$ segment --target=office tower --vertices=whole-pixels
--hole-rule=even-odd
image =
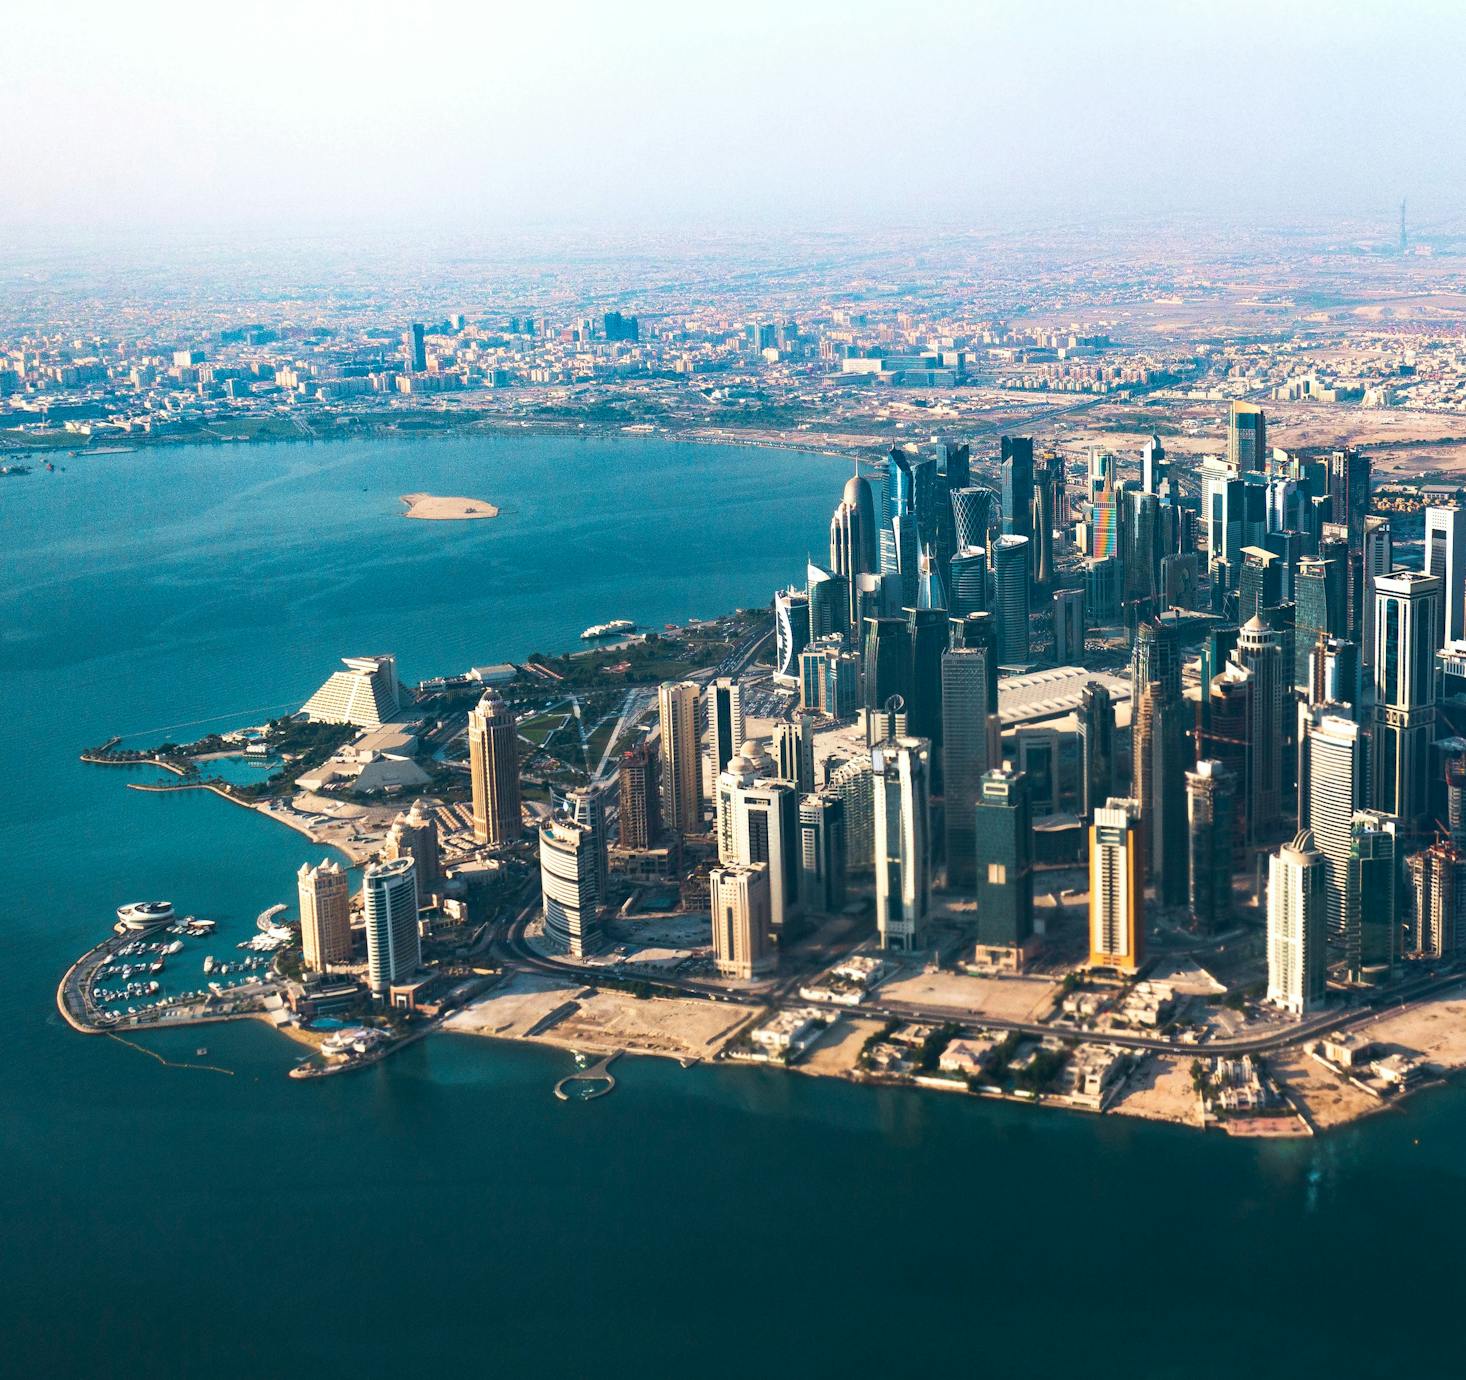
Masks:
[[[911,696],[911,641],[909,625],[904,618],[882,617],[866,619],[865,654],[863,673],[863,698],[866,709],[875,710],[882,709],[893,696],[900,696],[904,702]]]
[[[1250,715],[1246,733],[1250,770],[1245,783],[1244,806],[1248,823],[1248,839],[1255,842],[1264,839],[1276,829],[1281,819],[1283,768],[1284,665],[1282,639],[1256,616],[1240,630],[1232,661],[1252,673]]]
[[[698,714],[700,691],[696,681],[664,682],[658,690],[662,764],[662,814],[665,826],[682,835],[701,833],[703,803]]]
[[[761,779],[775,779],[776,771],[774,760],[767,754],[763,739],[749,739],[743,745],[739,754],[714,781],[714,797],[715,833],[719,859],[727,864],[739,861],[738,824],[738,792]]]
[[[1324,1005],[1327,979],[1325,869],[1323,855],[1316,849],[1313,835],[1305,830],[1270,857],[1267,900],[1268,1001],[1299,1017],[1317,1010]]]
[[[1407,832],[1415,828],[1427,811],[1429,790],[1429,753],[1435,726],[1435,663],[1436,631],[1441,615],[1441,581],[1433,575],[1397,570],[1375,580],[1375,712],[1372,751],[1374,767],[1373,807],[1398,818]]]
[[[1348,568],[1346,576],[1348,635],[1353,641],[1368,641],[1371,622],[1368,593],[1371,558],[1379,555],[1369,549],[1370,460],[1356,448],[1332,452],[1327,464],[1328,486],[1332,520],[1341,530],[1347,542]],[[1376,567],[1376,573],[1384,573],[1390,566]],[[1370,648],[1366,646],[1366,661],[1370,660]]]
[[[1167,471],[1165,460],[1166,452],[1158,436],[1152,435],[1142,447],[1142,487],[1145,491],[1159,494],[1160,484]]]
[[[993,629],[987,627],[987,645],[971,645],[949,650],[942,656],[943,768],[947,886],[965,891],[973,884],[972,809],[977,799],[984,774],[997,763],[990,760],[988,748],[988,719],[998,712],[996,648],[992,644]]]
[[[437,824],[420,799],[407,811],[398,815],[393,822],[384,845],[384,858],[389,860],[410,856],[415,861],[419,890],[422,895],[429,895],[440,887],[442,880]]]
[[[989,487],[971,486],[951,491],[950,500],[953,515],[955,548],[985,548],[988,544],[991,531],[994,525],[994,510],[1000,506],[1000,500]]]
[[[942,657],[948,648],[949,619],[944,609],[908,609],[911,666],[906,711],[909,735],[929,740],[936,754],[933,764],[934,774],[939,776],[942,735]]]
[[[1086,629],[1084,603],[1084,590],[1080,588],[1057,589],[1053,594],[1054,646],[1054,660],[1060,665],[1083,663]]]
[[[426,371],[425,336],[424,325],[414,322],[403,335],[404,368],[409,373],[418,374]]]
[[[1373,666],[1375,658],[1375,590],[1378,578],[1394,569],[1392,533],[1388,517],[1368,516],[1364,519],[1362,560],[1352,559],[1349,566],[1349,581],[1357,581],[1360,589],[1359,610],[1357,617],[1351,592],[1349,611],[1349,637],[1360,644],[1364,665]]]
[[[468,716],[467,736],[469,749],[474,834],[476,841],[495,847],[502,847],[517,841],[522,831],[516,717],[496,691],[489,689]]]
[[[777,955],[773,945],[770,906],[769,868],[765,863],[750,864],[721,864],[712,869],[709,879],[712,938],[715,963],[720,976],[749,980],[767,975],[776,967]]]
[[[1220,761],[1203,758],[1186,777],[1188,852],[1188,905],[1199,929],[1206,934],[1217,934],[1229,928],[1233,918],[1232,877],[1237,830],[1236,815],[1236,776]]]
[[[1121,596],[1121,568],[1118,558],[1111,557],[1102,559],[1090,559],[1084,563],[1086,607],[1088,615],[1094,625],[1113,623],[1119,617]]]
[[[411,976],[422,965],[418,921],[418,896],[415,863],[409,856],[387,862],[369,865],[364,871],[362,892],[364,904],[368,975],[371,994],[379,1000],[387,998],[389,986]]]
[[[744,739],[744,720],[740,685],[735,679],[719,676],[708,684],[705,699],[705,705],[712,773],[714,780],[736,758],[742,747]]]
[[[950,648],[976,647],[991,649],[995,657],[998,637],[996,617],[985,610],[961,616],[952,616],[948,622],[948,644]]]
[[[1050,726],[1021,726],[1015,731],[1012,764],[1025,778],[1031,815],[1035,817],[1046,816],[1056,812],[1060,802],[1059,780],[1060,736],[1058,731]],[[989,760],[1001,760],[1001,736],[996,751],[990,738]]]
[[[602,909],[606,906],[609,876],[608,855],[608,834],[603,793],[594,786],[569,790],[564,797],[564,811],[567,816],[590,831],[590,845],[592,860],[595,867],[595,893],[597,906]]]
[[[916,607],[925,610],[938,609],[945,613],[950,605],[945,578],[941,568],[942,563],[938,559],[930,542],[922,545],[918,558],[918,574]]]
[[[745,743],[739,757],[718,779],[717,823],[719,858],[724,864],[768,864],[771,920],[775,931],[782,931],[800,914],[799,793],[795,783],[774,777],[775,765],[764,751],[760,740],[752,739]]]
[[[342,657],[345,670],[333,673],[302,707],[300,712],[313,722],[350,724],[367,729],[375,729],[396,716],[401,708],[403,696],[397,674],[395,655]]]
[[[318,972],[327,971],[331,965],[350,962],[352,955],[349,882],[345,870],[335,860],[327,859],[314,867],[303,863],[297,875],[304,968]]]
[[[937,459],[932,456],[918,457],[911,459],[912,485],[912,514],[916,517],[919,545],[931,544],[936,538],[940,522],[941,509],[948,506],[945,487],[940,481]]]
[[[1466,511],[1456,507],[1429,507],[1426,512],[1424,572],[1441,580],[1443,612],[1438,628],[1437,645],[1466,637]]]
[[[1133,799],[1113,798],[1095,810],[1089,832],[1090,862],[1090,943],[1089,966],[1131,973],[1137,971],[1143,962],[1145,922],[1145,867],[1139,806]]]
[[[986,549],[965,547],[958,550],[950,559],[948,578],[949,612],[954,616],[964,616],[970,613],[986,610],[988,599],[988,563]]]
[[[834,765],[826,764],[826,779],[821,791],[839,798],[843,806],[847,871],[853,874],[869,873],[873,866],[874,782],[870,756],[863,754],[857,758]]]
[[[1032,560],[1032,579],[1036,587],[1046,588],[1054,577],[1053,537],[1054,521],[1054,483],[1049,465],[1045,462],[1038,470],[1032,491],[1030,528],[1032,533],[1030,553]]]
[[[541,823],[539,831],[539,854],[545,939],[557,950],[573,957],[584,957],[600,950],[602,942],[598,888],[597,848],[591,827],[564,816],[552,816]]]
[[[1235,401],[1230,404],[1227,443],[1227,464],[1236,473],[1264,471],[1268,454],[1265,417],[1261,408],[1244,402]]]
[[[1355,814],[1363,803],[1361,728],[1339,706],[1319,705],[1308,710],[1304,723],[1307,745],[1305,781],[1300,782],[1300,794],[1307,798],[1306,814],[1300,809],[1300,823],[1311,831],[1317,847],[1325,859],[1328,945],[1335,959],[1352,971],[1358,968],[1362,951],[1361,918],[1356,905],[1351,905],[1348,881]]]
[[[1115,559],[1118,566],[1123,566],[1123,554],[1121,536],[1123,525],[1121,510],[1123,502],[1123,490],[1116,485],[1102,490],[1091,502],[1090,556],[1096,560]]]
[[[1116,459],[1112,453],[1091,446],[1087,464],[1087,496],[1092,499],[1113,485],[1116,475]]]
[[[1078,802],[1080,813],[1087,818],[1110,797],[1114,784],[1115,752],[1115,712],[1110,692],[1101,682],[1091,681],[1081,691],[1081,701],[1077,716],[1078,780]]]
[[[1199,557],[1195,552],[1169,554],[1162,557],[1160,564],[1160,592],[1158,602],[1161,610],[1191,610],[1197,608],[1200,579]]]
[[[1126,596],[1129,601],[1153,601],[1159,593],[1159,502],[1154,494],[1136,491],[1126,495],[1129,505],[1127,519],[1124,525],[1125,541],[1122,553],[1125,573]]]
[[[1001,440],[1001,497],[1002,529],[1004,534],[1023,537],[1031,536],[1031,505],[1034,481],[1033,460],[1033,443],[1031,438],[1003,436]]]
[[[846,577],[850,602],[849,625],[856,628],[862,615],[858,602],[860,574],[875,574],[880,570],[874,502],[870,484],[858,474],[846,481],[841,501],[835,509],[830,532],[830,566],[835,575]]]
[[[875,744],[871,751],[876,917],[880,946],[885,949],[908,951],[922,948],[930,905],[930,812],[929,799],[930,743],[911,737],[889,737]]]
[[[775,593],[773,604],[776,649],[775,662],[775,678],[791,684],[797,680],[799,655],[810,640],[810,615],[808,593],[792,588]]]
[[[806,591],[809,625],[809,638],[816,639],[843,632],[849,627],[850,595],[847,578],[828,571],[812,562],[807,562]]]
[[[1308,659],[1306,679],[1300,686],[1308,703],[1331,703],[1354,707],[1360,703],[1361,674],[1358,644],[1330,637],[1315,642]]]
[[[1028,538],[1024,535],[1006,535],[998,537],[991,549],[995,588],[995,609],[998,619],[999,651],[1000,661],[1007,665],[1022,665],[1028,662],[1030,653],[1029,634],[1029,606],[1030,574],[1028,564]]]
[[[1244,625],[1267,609],[1278,606],[1283,600],[1282,577],[1285,567],[1281,559],[1268,550],[1257,547],[1245,547],[1241,549],[1242,565],[1238,581],[1238,621]]]
[[[831,915],[840,912],[846,904],[846,878],[848,869],[845,801],[840,794],[828,789],[803,795],[799,803],[800,895],[805,909],[816,914]]]
[[[1295,579],[1295,629],[1294,684],[1301,687],[1308,685],[1314,646],[1320,637],[1335,638],[1344,636],[1347,610],[1344,566],[1335,560],[1305,557],[1300,561]]]
[[[643,849],[654,847],[662,834],[662,822],[659,774],[659,756],[656,744],[649,740],[644,740],[621,755],[618,769],[619,785],[619,841],[622,848]]]
[[[1152,680],[1161,681],[1168,697],[1180,700],[1182,692],[1182,642],[1185,625],[1181,617],[1168,613],[1144,621],[1137,627],[1131,662],[1131,704],[1137,704],[1144,686]]]
[[[1451,961],[1466,953],[1466,855],[1451,842],[1442,840],[1411,856],[1407,861],[1415,896],[1414,914],[1410,928],[1409,947],[1413,957]]]
[[[1373,811],[1356,812],[1352,824],[1352,841],[1348,872],[1348,905],[1360,915],[1358,968],[1349,972],[1350,979],[1378,983],[1392,977],[1399,949],[1399,865],[1396,823],[1392,818]]]
[[[1004,966],[1019,967],[1033,931],[1032,831],[1026,779],[1022,773],[996,767],[984,774],[973,810],[973,833],[978,939],[980,961],[998,960]]]
[[[1187,842],[1185,806],[1184,730],[1181,701],[1168,695],[1161,681],[1151,681],[1143,690],[1136,711],[1134,790],[1144,832],[1144,850],[1149,874],[1154,878],[1158,903],[1168,906],[1184,904],[1186,897]]]
[[[794,783],[802,795],[814,790],[814,739],[812,718],[805,714],[799,714],[794,720],[776,723],[772,748],[775,771],[779,779]]]
[[[902,606],[915,606],[919,596],[921,565],[921,542],[918,521],[914,513],[905,513],[892,518],[889,524],[890,541],[883,549],[883,572],[897,576]]]
[[[852,717],[859,707],[860,658],[855,652],[846,650],[838,643],[830,645],[807,647],[800,657],[801,679],[800,709],[836,719]]]

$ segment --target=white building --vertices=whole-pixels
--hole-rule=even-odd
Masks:
[[[930,861],[931,855],[929,795],[930,743],[922,738],[898,737],[881,740],[871,748],[873,803],[873,849],[875,869],[876,919],[881,947],[905,952],[922,948],[930,905]]]
[[[411,856],[369,866],[363,875],[363,895],[365,912],[369,984],[374,997],[385,999],[390,986],[412,975],[421,965],[416,866]]]
[[[1324,1004],[1327,978],[1325,856],[1316,848],[1313,834],[1306,829],[1269,859],[1267,932],[1268,1000],[1299,1017],[1321,1008]]]
[[[345,670],[333,673],[303,707],[301,711],[313,722],[346,723],[365,728],[377,728],[396,715],[401,707],[402,697],[394,655],[342,658]]]

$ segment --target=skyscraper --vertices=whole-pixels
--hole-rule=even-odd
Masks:
[[[782,722],[775,725],[772,749],[775,771],[779,779],[793,783],[802,795],[814,790],[814,745],[813,722],[808,714],[799,714],[794,720]]]
[[[621,755],[619,766],[619,842],[624,848],[645,849],[655,846],[662,833],[658,751],[655,742],[644,740]]]
[[[1143,962],[1145,930],[1145,868],[1139,805],[1134,800],[1113,798],[1095,811],[1090,830],[1090,943],[1089,966],[1128,973],[1137,971]]]
[[[395,818],[385,841],[383,855],[386,861],[405,856],[414,858],[420,895],[430,895],[441,886],[442,878],[437,823],[420,800]]]
[[[1433,507],[1426,509],[1424,572],[1441,580],[1443,613],[1437,627],[1437,645],[1466,637],[1466,511],[1456,507]]]
[[[425,335],[424,325],[417,323],[412,323],[404,334],[403,341],[404,367],[407,372],[416,374],[426,372]]]
[[[986,549],[962,546],[949,561],[948,582],[949,612],[954,616],[964,616],[973,612],[985,611],[987,607],[988,560]]]
[[[865,653],[863,672],[863,695],[865,707],[870,710],[880,710],[892,696],[900,696],[904,702],[912,693],[910,681],[911,671],[910,628],[904,618],[866,618]]]
[[[922,949],[930,906],[930,813],[929,794],[930,744],[922,739],[899,737],[880,740],[871,750],[873,785],[873,845],[875,868],[876,919],[880,945],[885,949],[908,951]]]
[[[478,842],[500,847],[515,842],[522,832],[516,721],[514,715],[495,690],[489,689],[468,716],[468,737],[474,835]]]
[[[1086,626],[1084,600],[1084,590],[1080,588],[1056,589],[1053,595],[1054,638],[1055,642],[1054,656],[1057,665],[1080,664],[1084,656]]]
[[[540,823],[539,848],[545,938],[556,950],[580,958],[598,951],[602,944],[598,887],[597,845],[592,828],[565,816],[553,816]]]
[[[327,859],[314,867],[304,863],[298,871],[298,891],[304,967],[313,971],[327,971],[331,965],[349,962],[352,957],[349,884],[345,870],[334,859]]]
[[[661,683],[658,693],[662,762],[662,813],[666,826],[683,835],[701,833],[703,804],[698,715],[700,692],[696,681]]]
[[[1092,818],[1093,812],[1109,798],[1114,786],[1115,742],[1115,714],[1111,696],[1107,688],[1098,681],[1090,681],[1081,691],[1081,701],[1078,713],[1079,797],[1080,812],[1087,818]]]
[[[1349,974],[1352,979],[1378,984],[1392,977],[1401,944],[1398,914],[1400,865],[1397,850],[1396,821],[1375,811],[1360,811],[1354,815],[1348,877],[1348,906],[1360,915],[1360,945],[1358,970]]]
[[[990,533],[994,525],[994,512],[999,510],[1001,501],[991,488],[979,486],[951,490],[950,499],[954,522],[955,545],[957,550],[965,548],[983,549],[988,545]]]
[[[1003,436],[1001,440],[1001,498],[1003,533],[1027,538],[1031,533],[1031,507],[1034,483],[1032,438]]]
[[[929,740],[937,755],[933,765],[935,775],[939,776],[943,727],[942,716],[942,657],[948,648],[950,622],[945,609],[907,609],[909,625],[911,665],[906,702],[908,732],[912,736]]]
[[[1298,1017],[1320,1009],[1325,1001],[1327,979],[1325,865],[1311,833],[1303,831],[1269,858],[1267,927],[1268,975],[1267,1000]]]
[[[1167,470],[1165,462],[1166,452],[1158,436],[1152,435],[1142,447],[1142,489],[1148,492],[1159,493],[1161,480],[1165,477]]]
[[[807,563],[806,590],[810,638],[815,639],[844,632],[849,626],[851,596],[848,579],[823,568],[811,561]]]
[[[409,856],[388,862],[369,865],[363,873],[363,892],[369,985],[373,996],[380,1000],[385,999],[391,985],[411,976],[421,965],[417,885],[415,863]]]
[[[718,677],[708,684],[705,701],[712,774],[714,780],[737,756],[744,741],[744,720],[740,684],[730,677]]]
[[[1227,443],[1227,464],[1233,471],[1240,473],[1264,470],[1268,454],[1265,417],[1261,407],[1243,402],[1234,401],[1230,404]]]
[[[727,977],[748,981],[766,975],[776,966],[777,955],[773,945],[770,906],[769,867],[763,863],[748,864],[722,864],[712,869],[709,880],[714,958],[718,972]]]
[[[776,766],[758,739],[750,739],[744,744],[739,757],[718,779],[717,828],[720,861],[726,864],[768,864],[771,922],[776,932],[784,930],[800,913],[799,794],[795,783],[775,777]]]
[[[880,569],[877,541],[877,524],[871,487],[865,479],[856,474],[846,482],[841,501],[832,518],[830,537],[830,565],[833,572],[847,579],[850,602],[850,627],[858,627],[862,615],[859,606],[859,575],[877,573]]]
[[[1186,778],[1188,839],[1189,907],[1199,929],[1208,935],[1228,929],[1233,918],[1232,877],[1237,831],[1235,813],[1237,780],[1224,764],[1213,759],[1201,759]]]
[[[1309,681],[1309,672],[1314,646],[1320,637],[1343,638],[1347,619],[1345,567],[1332,559],[1306,557],[1300,560],[1294,583],[1295,601],[1295,649],[1293,675],[1295,686],[1306,686]]]
[[[1394,569],[1392,531],[1387,516],[1369,515],[1364,519],[1362,560],[1352,558],[1349,565],[1349,580],[1357,582],[1358,590],[1351,583],[1348,622],[1349,638],[1360,645],[1364,665],[1373,666],[1375,659],[1375,589],[1378,578]],[[1357,615],[1355,609],[1356,593],[1359,607]]]
[[[1339,706],[1317,705],[1307,711],[1304,722],[1307,745],[1307,774],[1299,789],[1307,798],[1306,814],[1300,809],[1300,825],[1310,830],[1315,845],[1325,858],[1327,943],[1333,957],[1351,972],[1358,972],[1362,950],[1362,918],[1348,885],[1355,813],[1363,803],[1361,729]]]
[[[1144,688],[1136,713],[1134,785],[1144,831],[1144,851],[1149,872],[1155,878],[1157,901],[1168,906],[1184,904],[1187,894],[1187,841],[1183,750],[1184,736],[1180,702],[1168,694],[1163,682],[1153,680]]]
[[[846,815],[844,799],[835,792],[828,789],[802,796],[799,807],[800,853],[801,870],[800,893],[804,909],[817,914],[828,915],[838,913],[846,904],[846,880],[848,868],[846,845]]]
[[[1248,839],[1257,841],[1270,836],[1282,819],[1284,673],[1282,639],[1256,616],[1241,629],[1232,660],[1252,674],[1252,690],[1247,735],[1249,771],[1244,783]]]
[[[599,788],[592,785],[567,791],[564,797],[564,811],[567,816],[590,831],[590,846],[592,861],[595,868],[595,892],[597,906],[602,909],[606,906],[609,877],[608,856],[608,835],[603,794]]]
[[[1435,729],[1435,700],[1434,657],[1441,602],[1441,581],[1435,576],[1400,570],[1375,580],[1375,710],[1373,744],[1374,778],[1373,807],[1398,818],[1407,832],[1415,828],[1427,812],[1429,786],[1429,752]]]
[[[787,683],[797,683],[799,655],[810,640],[810,613],[808,593],[794,588],[776,592],[773,602],[776,650],[775,657],[775,679]]]
[[[989,717],[998,712],[996,650],[988,627],[989,643],[950,649],[942,656],[943,766],[947,886],[966,891],[973,885],[972,812],[980,791],[983,775],[995,764],[988,758]]]
[[[800,709],[838,719],[852,717],[859,707],[860,658],[855,652],[845,650],[841,641],[837,639],[831,642],[805,648],[800,658]]]
[[[997,767],[983,774],[979,794],[973,808],[975,875],[977,905],[978,961],[995,966],[1021,968],[1025,951],[1033,932],[1032,832],[1026,778],[1020,773]]]
[[[1006,535],[998,538],[991,549],[995,580],[995,610],[998,620],[999,652],[1000,661],[1007,665],[1021,665],[1028,662],[1030,654],[1029,631],[1029,594],[1031,581],[1028,560],[1028,538],[1024,535]]]
[[[1459,958],[1466,950],[1466,855],[1451,842],[1440,840],[1410,857],[1408,863],[1415,896],[1414,914],[1409,939],[1411,953],[1415,957],[1450,961]]]

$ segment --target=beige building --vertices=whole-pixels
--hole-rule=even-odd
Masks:
[[[350,895],[347,874],[340,864],[328,859],[313,868],[304,863],[298,871],[298,889],[304,966],[314,971],[327,971],[331,965],[349,962],[352,956],[350,925]]]
[[[775,967],[776,957],[771,936],[772,924],[768,866],[762,862],[746,865],[724,865],[713,868],[710,875],[710,900],[714,956],[719,973],[724,976],[747,980],[765,975]]]
[[[662,683],[658,692],[662,761],[663,821],[666,827],[684,835],[702,833],[702,770],[699,723],[700,689],[695,681]]]
[[[495,690],[489,689],[468,717],[468,734],[474,834],[478,842],[502,847],[518,840],[522,832],[516,721],[512,712]]]
[[[425,896],[440,891],[442,879],[437,823],[420,800],[413,804],[410,810],[397,816],[387,836],[382,857],[387,860],[410,856],[415,860],[420,895]]]

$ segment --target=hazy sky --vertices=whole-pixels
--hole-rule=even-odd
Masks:
[[[1456,220],[1465,210],[1466,4],[1175,3],[898,3],[894,0],[472,3],[185,3],[47,0],[9,9],[0,30],[0,225],[28,231],[81,218],[99,227],[366,226],[713,225],[1000,224],[1013,217],[1232,209],[1241,221],[1384,215],[1406,193],[1419,222]]]

